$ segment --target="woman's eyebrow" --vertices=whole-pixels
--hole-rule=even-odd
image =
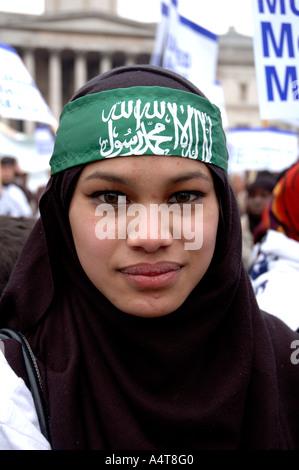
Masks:
[[[97,179],[102,179],[106,181],[127,185],[130,185],[131,183],[130,179],[126,178],[127,177],[117,175],[110,173],[99,171],[95,171],[89,175],[84,178],[84,181],[96,180]],[[192,179],[202,179],[206,181],[211,182],[213,178],[198,170],[197,171],[187,172],[188,173],[179,174],[167,180],[169,184],[174,184],[186,181]]]
[[[200,171],[192,171],[194,172],[190,172],[182,174],[181,174],[170,179],[170,182],[174,184],[177,183],[183,182],[192,179],[203,179],[207,181],[211,182],[212,180],[211,176],[207,175],[204,173]]]
[[[97,179],[102,179],[107,181],[112,182],[123,184],[129,184],[129,180],[127,178],[109,173],[99,171],[95,171],[83,179],[86,181]]]

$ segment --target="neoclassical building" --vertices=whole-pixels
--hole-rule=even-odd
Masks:
[[[14,47],[23,59],[26,66],[54,115],[57,119],[62,108],[76,90],[88,79],[99,73],[120,65],[136,63],[148,63],[153,49],[157,24],[136,22],[119,16],[117,12],[117,0],[45,0],[45,11],[44,15],[25,15],[6,13],[0,13],[0,41]],[[245,126],[254,127],[262,125],[259,115],[252,38],[240,35],[231,29],[228,33],[219,37],[219,49],[217,77],[223,88],[229,127]],[[31,123],[25,122],[25,132],[30,132]]]

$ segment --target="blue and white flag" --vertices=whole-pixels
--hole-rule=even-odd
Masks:
[[[30,74],[15,49],[5,44],[0,43],[0,116],[10,119],[33,121],[50,125],[57,126],[57,121],[53,115],[35,84]]]
[[[161,20],[157,27],[156,40],[151,60],[152,65],[158,65],[175,72],[186,78],[196,85],[213,103],[220,107],[224,124],[226,126],[226,117],[223,94],[221,85],[216,82],[216,76],[218,57],[218,36],[181,15],[178,9],[178,0],[171,0],[169,5],[162,1],[161,4]]]
[[[287,121],[295,125],[299,126],[299,0],[282,0],[278,1],[264,0],[252,0],[254,25],[254,44],[255,64],[259,99],[260,113],[261,119],[277,119]]]
[[[218,37],[213,33],[205,29],[179,14],[178,9],[178,0],[171,0],[169,7],[169,19],[168,36],[163,58],[163,66],[168,69],[173,70],[185,77],[198,86],[202,88],[215,82],[218,54]]]

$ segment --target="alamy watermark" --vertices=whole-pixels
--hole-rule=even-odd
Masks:
[[[294,349],[290,357],[291,362],[295,365],[299,364],[299,340],[293,340],[291,344],[291,349]]]
[[[137,203],[131,204],[127,206],[125,196],[119,196],[117,206],[105,203],[97,205],[95,215],[100,217],[100,220],[96,223],[95,230],[96,237],[101,240],[108,239],[127,239],[128,237],[132,240],[141,239],[149,239],[153,240],[162,239],[185,239],[184,248],[187,250],[197,250],[202,247],[203,239],[203,204],[182,204],[174,203],[170,205],[165,203],[161,204],[151,204],[147,206]]]

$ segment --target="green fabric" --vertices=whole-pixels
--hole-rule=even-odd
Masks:
[[[62,111],[53,154],[50,161],[52,175],[73,166],[84,164],[103,159],[121,156],[156,155],[167,155],[187,157],[218,166],[227,171],[228,156],[225,136],[222,126],[220,113],[219,109],[208,100],[192,93],[163,87],[137,87],[109,90],[87,95],[67,104]]]

